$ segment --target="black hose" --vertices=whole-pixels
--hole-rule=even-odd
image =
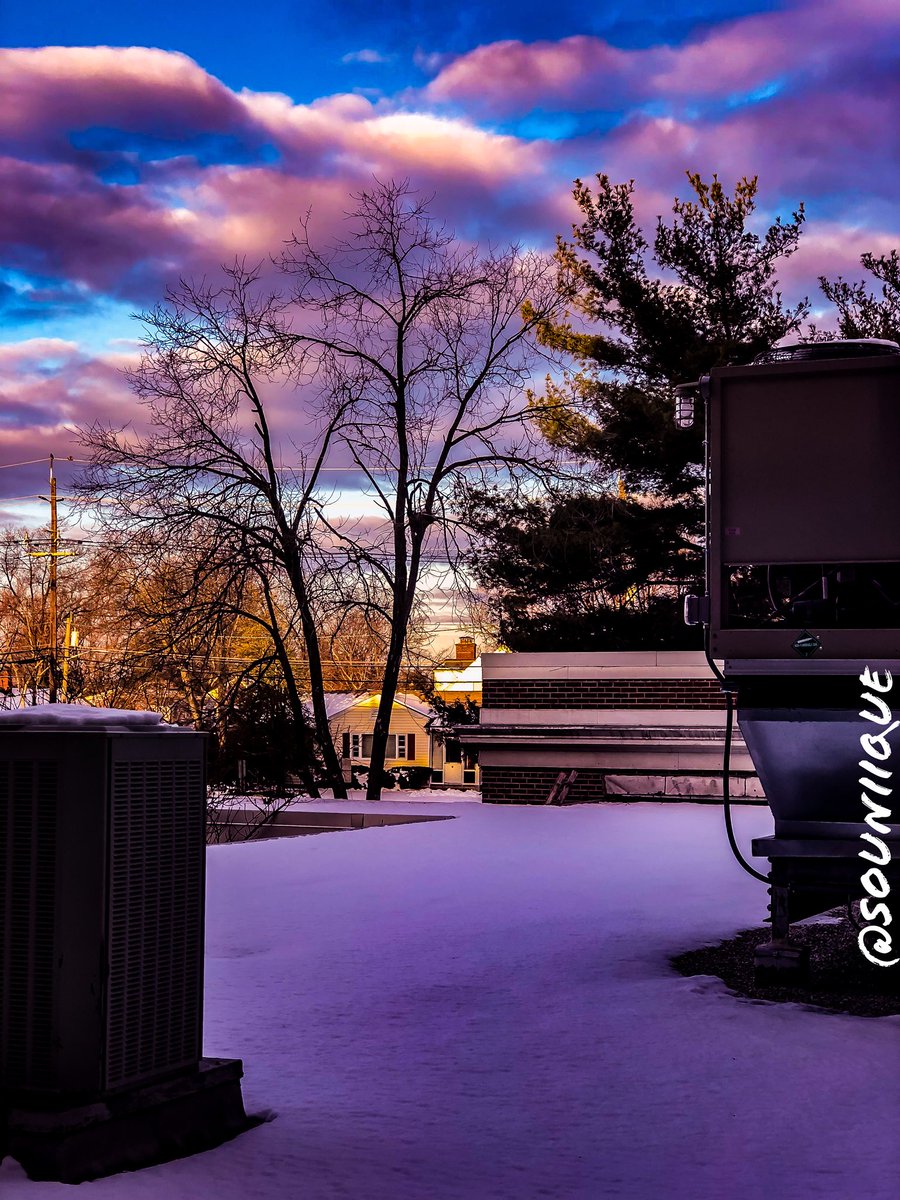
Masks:
[[[852,898],[848,897],[846,904],[847,917],[849,922],[857,932],[861,932],[864,927],[857,920],[852,907]]]
[[[708,628],[706,625],[706,636],[704,640],[704,650],[708,664],[720,683],[726,698],[726,719],[725,742],[723,761],[723,803],[726,831],[730,847],[735,858],[745,871],[761,882],[770,885],[770,877],[759,872],[744,858],[736,842],[733,825],[730,795],[730,767],[734,711],[734,684],[727,680],[716,664],[709,649]]]
[[[726,724],[725,747],[723,763],[723,800],[726,830],[732,853],[744,870],[758,880],[770,885],[770,878],[755,869],[743,856],[736,842],[733,826],[729,789],[730,777],[730,762],[734,705],[731,687],[725,689],[726,703]]]
[[[713,659],[710,646],[710,626],[705,622],[703,640],[705,657],[714,675],[719,681],[726,698],[726,731],[723,761],[723,803],[727,836],[733,855],[741,866],[756,879],[770,886],[770,878],[757,871],[742,855],[736,841],[733,827],[729,789],[731,748],[733,724],[733,694],[736,686],[724,676]],[[710,481],[708,466],[705,476],[705,549],[704,554],[707,580],[711,577],[710,560],[711,533],[710,526]],[[708,450],[710,443],[710,404],[704,403],[704,443]],[[708,399],[708,390],[704,393],[704,385],[701,379],[700,395],[704,400]]]

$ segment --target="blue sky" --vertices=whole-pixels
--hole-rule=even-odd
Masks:
[[[76,4],[47,0],[39,5],[6,2],[0,15],[0,66],[7,94],[0,114],[0,464],[74,452],[72,425],[96,419],[123,420],[136,412],[121,371],[133,361],[139,328],[130,315],[155,303],[179,276],[210,275],[236,255],[266,259],[309,208],[323,237],[337,227],[354,191],[379,178],[404,178],[433,197],[433,210],[468,240],[517,241],[546,249],[571,226],[571,180],[604,171],[615,180],[635,179],[637,212],[649,227],[686,191],[685,171],[716,172],[730,186],[743,175],[760,175],[760,221],[788,215],[803,200],[808,218],[800,248],[780,278],[789,299],[809,293],[827,323],[816,281],[820,274],[858,278],[861,252],[883,253],[900,244],[900,9],[894,0],[782,0],[765,4],[697,0],[676,6],[645,0],[600,4],[432,5],[402,0],[389,6],[358,0],[328,5],[276,0],[254,6],[223,1]],[[1,501],[42,487],[42,467],[0,471],[0,520],[14,519],[18,510]]]
[[[465,53],[480,45],[512,38],[530,42],[582,34],[598,36],[626,49],[680,41],[727,18],[772,10],[776,3],[748,3],[743,0],[693,0],[675,5],[654,0],[589,4],[567,0],[552,5],[536,0],[502,4],[431,4],[421,0],[396,0],[388,5],[359,0],[325,3],[308,0],[266,0],[258,7],[227,0],[193,0],[150,4],[108,0],[76,5],[69,0],[49,0],[33,5],[7,2],[2,5],[0,44],[12,47],[113,45],[141,45],[183,51],[232,88],[284,91],[301,103],[334,92],[363,87],[392,93],[424,82],[426,61]],[[367,62],[361,51],[372,51],[384,61]]]

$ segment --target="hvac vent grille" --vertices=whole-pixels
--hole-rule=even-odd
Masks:
[[[121,1086],[196,1062],[200,1056],[203,857],[204,851],[202,767],[198,762],[114,762],[112,771],[110,907],[107,1030],[107,1087]]]
[[[34,1086],[54,1086],[55,1060],[53,982],[56,935],[55,911],[56,835],[58,772],[55,762],[0,761],[0,1078],[9,1088],[27,1082]]]

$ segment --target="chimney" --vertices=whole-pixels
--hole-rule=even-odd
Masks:
[[[455,656],[457,661],[463,663],[469,663],[474,662],[477,656],[477,647],[474,638],[470,637],[461,637],[456,644],[456,651]]]

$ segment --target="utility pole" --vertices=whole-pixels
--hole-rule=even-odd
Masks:
[[[56,703],[58,698],[57,694],[58,634],[57,622],[58,588],[57,564],[58,548],[58,529],[56,480],[53,469],[55,457],[51,454],[49,460],[50,504],[51,508],[51,536],[49,575],[50,656],[49,703]]]
[[[65,556],[69,556],[71,552],[59,550],[56,479],[54,473],[54,454],[49,455],[49,474],[50,492],[49,497],[40,496],[41,499],[48,499],[51,507],[50,534],[50,551],[33,551],[29,552],[32,557],[50,557],[49,570],[49,678],[48,699],[50,703],[57,703],[59,687],[58,674],[58,581],[57,558]]]

